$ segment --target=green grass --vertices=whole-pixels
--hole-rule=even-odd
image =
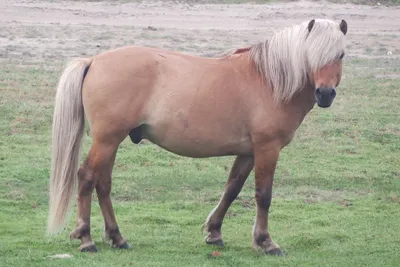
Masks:
[[[45,237],[47,209],[47,190],[50,162],[50,133],[54,91],[61,69],[60,63],[52,67],[38,66],[23,66],[5,63],[0,66],[0,266],[267,266],[398,266],[400,258],[400,156],[400,120],[398,108],[399,79],[375,78],[380,74],[390,75],[400,72],[399,60],[365,60],[355,59],[347,61],[344,71],[345,78],[338,90],[338,95],[331,109],[314,109],[299,129],[291,145],[282,151],[275,179],[274,194],[270,215],[270,231],[274,239],[285,251],[287,257],[279,258],[261,255],[251,251],[251,233],[255,212],[253,175],[249,178],[242,192],[229,211],[223,229],[226,246],[219,257],[209,256],[217,249],[205,245],[200,229],[207,215],[217,203],[233,158],[192,159],[179,157],[150,144],[134,145],[127,139],[121,146],[117,157],[113,183],[113,199],[120,229],[134,248],[127,251],[118,251],[110,248],[101,241],[103,223],[97,203],[94,199],[92,215],[92,236],[101,252],[94,255],[77,252],[79,241],[69,241],[68,235],[74,225],[74,218],[70,220],[66,231],[52,240]],[[49,259],[48,256],[66,252],[75,256],[70,259]],[[91,139],[85,136],[84,153],[88,151]]]

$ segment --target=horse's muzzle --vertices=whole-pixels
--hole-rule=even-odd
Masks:
[[[326,108],[330,107],[336,95],[336,90],[333,88],[317,88],[317,91],[316,89],[315,94],[318,106],[322,108]]]

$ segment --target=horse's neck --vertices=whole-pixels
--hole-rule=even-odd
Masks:
[[[310,111],[314,106],[316,102],[315,97],[315,91],[314,86],[310,83],[308,82],[306,86],[295,95],[289,102],[286,106],[287,110],[289,108],[291,113],[298,117],[299,123],[300,124],[304,118]]]

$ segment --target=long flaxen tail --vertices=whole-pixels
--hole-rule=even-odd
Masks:
[[[55,101],[55,105],[53,117],[52,136],[52,160],[49,193],[49,211],[47,231],[50,234],[59,232],[64,227],[67,216],[72,204],[73,197],[76,190],[77,173],[79,165],[80,153],[81,144],[84,130],[84,112],[82,100],[82,85],[86,74],[92,61],[91,59],[77,59],[68,64],[61,77],[58,86]]]

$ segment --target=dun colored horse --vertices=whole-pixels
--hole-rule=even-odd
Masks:
[[[69,236],[81,240],[80,251],[97,251],[96,247],[91,238],[90,219],[92,191],[96,190],[105,224],[105,235],[115,248],[130,248],[120,232],[116,220],[110,197],[112,169],[119,144],[129,135],[134,144],[145,138],[166,150],[183,156],[200,158],[230,155],[237,155],[218,205],[210,213],[205,224],[208,233],[205,243],[223,246],[221,228],[226,212],[239,193],[251,170],[255,167],[255,195],[257,210],[253,234],[253,247],[268,254],[282,255],[280,247],[274,243],[268,230],[268,212],[270,207],[274,172],[280,151],[291,141],[296,130],[315,103],[324,108],[331,106],[336,94],[336,88],[341,80],[342,62],[347,24],[343,19],[340,24],[329,20],[319,19],[292,26],[276,34],[269,40],[219,58],[204,58],[159,49],[139,47],[124,47],[89,58],[72,61],[61,76],[56,95],[53,123],[52,162],[50,185],[50,203],[48,225],[49,234],[63,229],[77,184],[78,192],[78,206],[76,227]],[[84,119],[85,115],[90,126],[93,143],[86,159],[78,171],[81,142],[84,130]]]

